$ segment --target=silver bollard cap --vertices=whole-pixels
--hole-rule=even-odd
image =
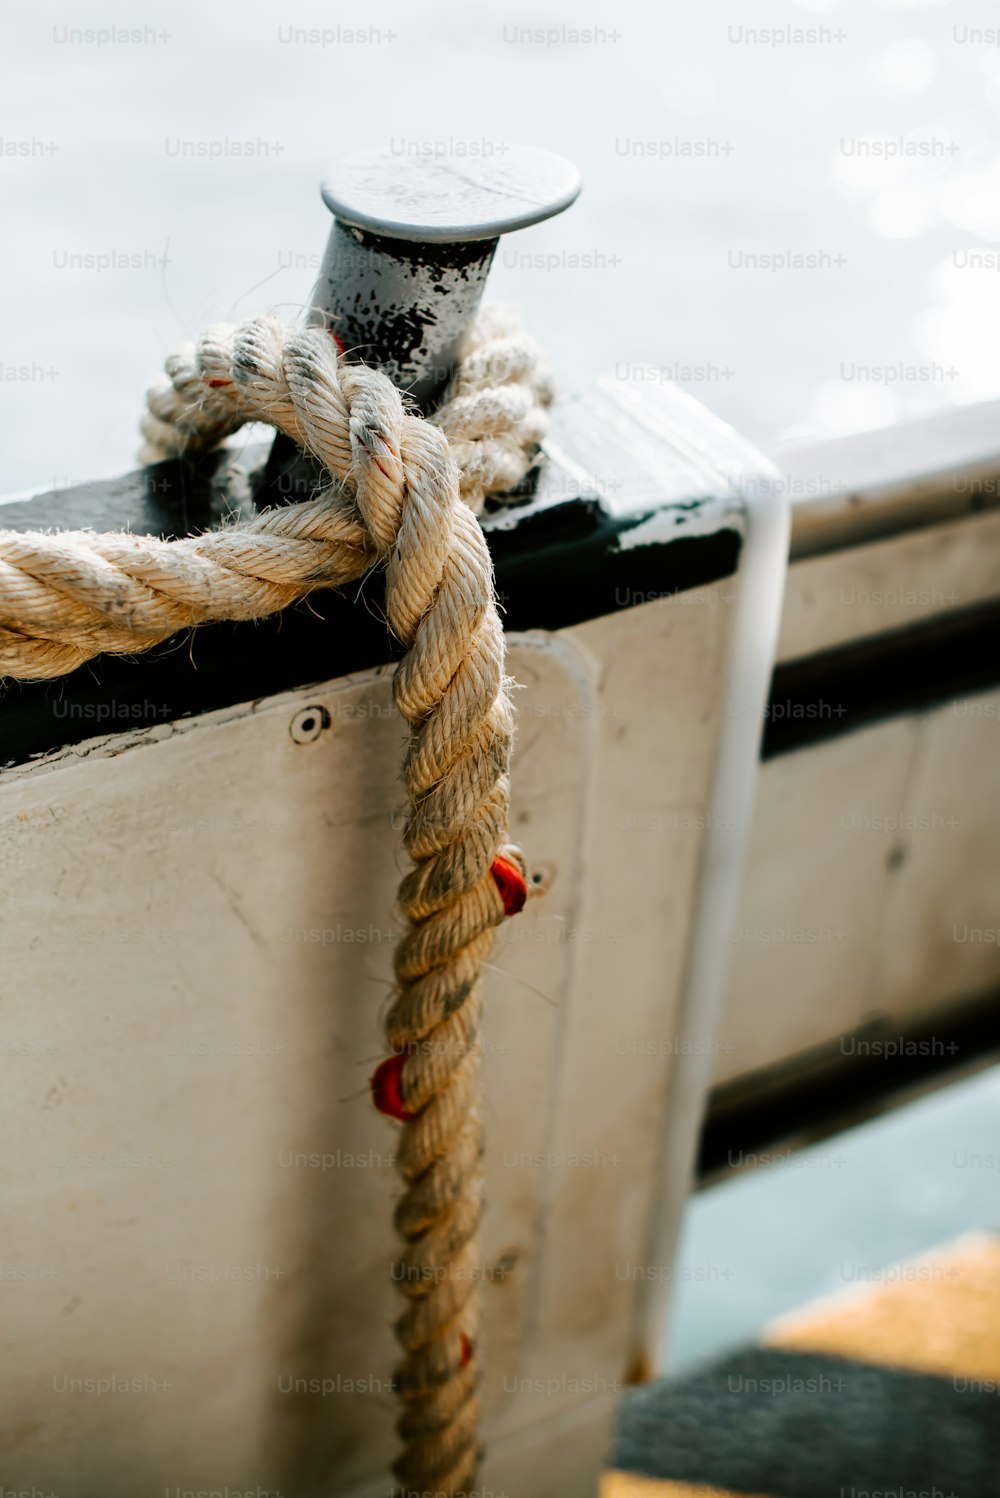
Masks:
[[[549,150],[498,143],[476,155],[453,148],[443,153],[414,145],[413,151],[375,148],[340,159],[321,184],[322,197],[335,217],[309,306],[309,322],[326,329],[345,358],[381,369],[426,414],[434,409],[448,383],[480,301],[500,236],[544,221],[573,204],[581,189],[581,178],[576,166]],[[287,438],[275,438],[265,482],[268,503],[283,503],[310,495],[317,475]]]
[[[324,201],[341,223],[379,235],[419,243],[454,243],[490,239],[540,222],[568,208],[580,194],[581,178],[577,168],[563,157],[544,149],[496,142],[494,152],[477,155],[420,151],[415,141],[413,154],[386,147],[354,154],[339,161],[324,179],[321,189]]]

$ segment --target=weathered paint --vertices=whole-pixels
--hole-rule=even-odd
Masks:
[[[345,225],[335,220],[310,304],[313,320],[334,331],[347,359],[379,368],[423,410],[431,409],[451,376],[459,355],[461,343],[478,307],[498,241],[494,239],[450,244],[411,244]]]

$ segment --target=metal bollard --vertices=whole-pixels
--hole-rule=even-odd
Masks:
[[[464,337],[476,313],[500,236],[540,222],[570,207],[582,189],[578,170],[562,157],[538,148],[507,146],[502,158],[467,163],[437,158],[401,159],[384,148],[345,157],[322,182],[322,195],[334,218],[318,279],[310,300],[309,321],[328,330],[347,359],[382,369],[424,414],[432,411],[451,378]],[[279,434],[272,448],[259,505],[279,504],[308,497],[320,479],[316,464],[301,458],[290,439]]]

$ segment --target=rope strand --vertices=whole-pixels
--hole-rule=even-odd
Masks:
[[[432,1492],[439,1498],[469,1494],[477,1479],[481,1260],[479,1233],[483,1198],[480,1075],[481,974],[499,924],[523,903],[525,884],[520,854],[507,841],[513,718],[489,550],[475,515],[487,494],[514,486],[530,466],[551,391],[534,349],[501,313],[481,313],[448,396],[431,422],[410,414],[390,381],[375,370],[339,363],[332,341],[320,330],[290,331],[270,317],[212,330],[166,360],[167,375],[150,391],[143,426],[146,461],[207,449],[251,421],[268,421],[320,459],[332,481],[320,497],[197,537],[170,542],[122,534],[0,532],[0,674],[24,678],[56,677],[102,652],[133,654],[200,622],[263,618],[320,588],[341,586],[383,563],[388,623],[407,651],[394,676],[394,702],[411,729],[402,773],[409,809],[403,839],[412,864],[398,888],[405,927],[395,954],[396,989],[384,1025],[390,1056],[372,1079],[375,1104],[403,1122],[397,1157],[405,1188],[394,1215],[402,1246],[393,1276],[407,1303],[395,1326],[404,1357],[395,1379],[404,1405],[398,1427],[406,1448],[395,1466],[399,1496]]]

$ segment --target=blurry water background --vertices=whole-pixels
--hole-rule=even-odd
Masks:
[[[929,1254],[923,1273],[929,1280],[940,1276],[932,1250],[965,1232],[1000,1232],[1000,1065],[805,1149],[790,1154],[773,1147],[769,1162],[747,1169],[753,1162],[733,1152],[727,1178],[694,1196],[688,1205],[678,1260],[672,1271],[675,1287],[668,1350],[669,1365],[678,1370],[751,1339],[768,1320],[818,1298],[900,1280],[900,1262]]]
[[[65,485],[131,467],[142,394],[170,347],[212,322],[273,308],[292,319],[308,297],[330,222],[316,185],[336,155],[383,142],[400,151],[449,150],[462,141],[494,152],[510,139],[551,146],[579,162],[587,188],[572,213],[502,243],[489,294],[519,303],[567,386],[609,371],[677,381],[763,446],[785,437],[859,430],[947,404],[1000,395],[996,339],[1000,299],[1000,52],[996,0],[708,0],[704,5],[598,0],[493,5],[457,0],[374,0],[371,4],[181,0],[157,10],[124,3],[43,4],[6,9],[0,125],[4,218],[0,363],[4,414],[0,492]],[[805,268],[781,268],[788,256],[814,257]]]
[[[171,346],[215,321],[272,309],[293,320],[307,300],[330,225],[317,182],[337,155],[384,142],[399,152],[498,151],[507,140],[546,145],[575,159],[587,179],[583,197],[570,214],[502,242],[488,294],[517,303],[570,388],[605,372],[677,381],[758,443],[857,430],[1000,393],[1000,13],[994,0],[709,0],[703,4],[550,0],[499,7],[447,0],[353,4],[175,0],[168,9],[109,4],[8,7],[4,19],[0,162],[3,190],[0,492],[64,487],[132,467],[142,394]],[[681,1260],[671,1349],[681,1364],[750,1332],[771,1314],[844,1282],[844,1264],[882,1266],[970,1226],[990,1226],[997,1176],[953,1165],[956,1152],[997,1147],[1000,1079],[992,1072],[818,1148],[849,1161],[838,1170],[780,1167],[715,1186],[691,1203]],[[734,1273],[708,1281],[686,1271],[713,1264]]]

